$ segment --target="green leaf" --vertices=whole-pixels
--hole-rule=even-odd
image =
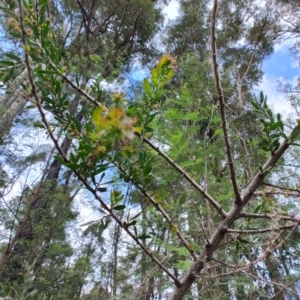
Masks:
[[[127,115],[131,116],[136,114],[136,112],[137,108],[134,106],[129,106],[127,109],[126,114],[127,112]]]
[[[141,170],[143,170],[143,174],[144,176],[148,176],[151,172],[152,171],[152,167],[149,165],[146,166],[146,167]]]
[[[260,103],[263,104],[265,99],[264,96],[263,92],[261,90],[260,95]]]
[[[104,231],[108,226],[109,222],[109,220],[106,220],[105,222],[102,220],[99,227],[98,232],[98,238],[101,238]]]
[[[243,244],[249,244],[251,243],[247,240],[242,238],[238,238],[238,241],[242,243]]]
[[[36,289],[32,290],[29,294],[28,293],[24,299],[30,298],[31,297],[35,295],[38,291],[39,290]]]
[[[159,114],[160,113],[154,113],[150,115],[149,116],[147,120],[147,124],[149,124],[155,117],[155,116]]]
[[[136,225],[137,221],[136,220],[132,220],[134,221],[129,222],[127,226],[127,227]]]
[[[119,203],[119,202],[123,200],[124,196],[121,191],[117,190],[112,190],[110,194],[110,199],[112,207],[116,207],[114,206]]]
[[[151,87],[149,82],[145,77],[144,81],[143,79],[144,89],[146,93],[149,97],[150,98],[152,98],[152,92]]]
[[[266,112],[268,116],[268,117],[272,119],[273,117],[273,111],[272,113],[271,109],[267,108],[266,111]]]
[[[43,24],[41,31],[41,44],[44,48],[45,44],[45,41],[47,37],[49,31],[50,23],[51,22],[47,22]]]
[[[157,91],[156,90],[155,97],[155,102],[159,101],[163,95],[164,96],[166,94],[167,90],[162,89]]]
[[[13,37],[19,39],[21,38],[21,34],[19,33],[10,31],[9,34]]]
[[[110,164],[111,163],[106,163],[108,164],[102,164],[98,166],[91,172],[91,176],[94,176],[98,175],[98,174],[103,172],[108,169],[108,168]]]
[[[254,209],[254,213],[257,213],[261,210],[262,206],[261,204],[259,205]]]
[[[118,206],[114,206],[113,209],[116,210],[122,210],[126,208],[126,205],[116,205]]]
[[[34,127],[39,128],[43,128],[44,130],[45,127],[43,123],[38,122],[34,122],[33,125]]]
[[[52,70],[38,70],[37,73],[40,74],[54,75],[58,73],[57,72]]]
[[[70,168],[71,170],[75,170],[80,168],[80,165],[75,163],[65,163],[66,167]]]
[[[135,236],[139,235],[138,234],[136,226],[134,226],[134,227]]]
[[[14,68],[15,64],[15,63],[11,61],[7,61],[3,60],[4,61],[0,61],[0,65],[1,64],[9,66],[13,66]]]
[[[296,125],[292,131],[291,136],[291,140],[295,140],[295,139],[299,138],[300,134],[300,127],[298,124],[297,127]]]
[[[151,76],[152,74],[151,79],[152,83],[154,87],[156,87],[158,82],[158,73],[156,69],[157,68],[153,68],[151,71]]]
[[[9,57],[11,59],[17,61],[15,62],[21,63],[22,62],[20,58],[12,53],[10,52],[8,53],[6,53],[5,56]]]
[[[64,164],[65,163],[62,157],[58,155],[54,155],[55,160],[59,162],[60,163]]]
[[[254,108],[259,110],[260,108],[260,107],[256,101],[251,101],[251,103]]]
[[[4,83],[8,82],[12,77],[13,79],[14,72],[14,68],[12,68],[8,74],[4,77],[3,81]]]
[[[152,238],[150,235],[143,234],[143,235],[138,236],[137,238],[141,240],[144,240]]]
[[[146,126],[145,128],[144,126],[144,133],[151,132],[153,132],[153,128],[149,127],[150,126]]]
[[[143,211],[139,212],[138,214],[131,218],[131,220],[133,220],[139,217],[143,212]]]

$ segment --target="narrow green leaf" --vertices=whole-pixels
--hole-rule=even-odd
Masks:
[[[55,160],[59,162],[60,163],[64,164],[64,161],[62,157],[58,155],[54,155]]]
[[[6,53],[5,56],[9,57],[11,59],[17,61],[15,62],[21,63],[22,62],[20,58],[12,53],[10,52],[8,53]]]
[[[107,188],[105,187],[97,187],[97,191],[102,192],[106,192],[107,190]]]
[[[147,95],[151,98],[152,98],[152,92],[151,87],[149,82],[146,78],[143,80],[144,88],[144,89]]]
[[[251,101],[251,103],[254,108],[259,110],[260,108],[260,107],[255,101]]]
[[[137,221],[136,220],[132,220],[134,221],[129,222],[127,226],[127,227],[136,225]]]
[[[131,218],[131,220],[133,220],[139,217],[143,212],[143,211],[139,212],[138,214]]]
[[[102,220],[99,227],[98,232],[98,238],[101,238],[104,231],[107,227],[109,222],[109,220],[105,221],[105,222]]]
[[[264,100],[264,95],[262,91],[260,93],[260,104],[263,104]]]
[[[14,68],[12,68],[8,74],[4,77],[3,82],[6,83],[7,82],[13,77],[14,73]]]
[[[149,235],[143,234],[145,235],[141,235],[137,237],[138,239],[143,240],[153,238]]]
[[[14,68],[15,64],[15,63],[11,61],[2,60],[1,62],[0,60],[0,64],[8,66],[13,66]]]
[[[34,127],[39,128],[43,128],[44,130],[45,127],[43,123],[38,122],[34,122],[33,125]]]
[[[151,71],[152,77],[151,75],[151,80],[154,87],[156,87],[158,82],[158,73],[156,69],[157,68],[153,68]]]
[[[136,226],[134,226],[134,227],[135,236],[139,235],[138,234]]]
[[[80,168],[80,165],[75,163],[66,163],[66,165],[65,163],[66,167],[71,168],[69,169],[75,170]]]
[[[116,210],[122,210],[126,208],[126,206],[124,205],[116,205],[118,206],[114,206],[113,209]]]
[[[37,71],[38,74],[42,74],[53,75],[57,74],[57,72],[52,70],[41,70]]]

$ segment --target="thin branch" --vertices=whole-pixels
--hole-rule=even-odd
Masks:
[[[157,264],[159,268],[163,270],[174,282],[176,286],[179,286],[180,282],[167,268],[163,266],[159,260],[155,257],[151,251],[147,249],[139,239],[129,229],[118,217],[113,211],[113,209],[109,207],[106,203],[97,193],[97,191],[92,188],[84,177],[77,171],[73,169],[73,173],[77,176],[77,178],[81,181],[88,191],[90,191],[93,195],[100,203],[104,210],[108,212],[109,214],[119,225],[136,243],[150,258],[153,262]],[[46,127],[49,135],[54,144],[55,144],[56,148],[66,163],[70,163],[63,151],[60,147],[55,138],[48,123],[44,113],[39,102],[37,105],[42,115],[42,120]]]
[[[280,237],[281,233],[281,232],[272,240],[267,248],[261,256],[255,260],[250,262],[249,264],[241,268],[237,269],[236,269],[233,271],[221,274],[214,275],[212,278],[216,278],[219,277],[232,275],[240,273],[245,271],[252,267],[261,261],[269,256],[276,250],[282,247],[283,244],[287,242],[290,236],[295,232],[299,225],[299,223],[296,224],[295,223],[292,229],[284,239],[276,246],[272,248],[272,246],[279,237]]]
[[[298,279],[293,280],[291,283],[286,286],[282,286],[282,289],[276,293],[273,297],[269,298],[269,300],[276,300],[278,299],[278,295],[279,296],[285,291],[283,290],[287,290],[293,293],[295,296],[299,296],[299,294],[292,290],[287,288],[287,287],[288,287],[292,286],[294,283],[300,280],[300,278],[296,278]]]
[[[239,229],[241,230],[235,229],[227,229],[227,232],[230,233],[231,233],[250,234],[271,232],[276,231],[288,229],[292,228],[295,226],[294,222],[293,224],[289,224],[284,226],[274,227],[265,228],[261,229],[251,229],[247,230]],[[297,225],[300,222],[300,221],[297,221]]]
[[[101,205],[119,225],[136,243],[150,258],[153,262],[157,264],[174,282],[176,286],[180,287],[180,281],[165,267],[161,263],[153,254],[150,250],[148,250],[135,234],[131,232],[127,226],[122,222],[114,212],[106,203],[89,184],[85,178],[77,171],[73,169],[73,172],[77,177],[83,184],[94,196],[100,203]],[[30,64],[29,57],[28,53],[25,50],[25,60],[26,66],[28,70],[28,75],[32,91],[31,91],[40,114],[43,122],[48,132],[50,138],[54,144],[57,150],[65,162],[66,163],[70,163],[54,135],[52,130],[46,118],[46,116],[41,105],[39,97],[38,97],[34,81]],[[25,49],[27,44],[25,39],[26,34],[24,26],[22,1],[18,0],[20,15],[21,39]],[[3,258],[0,262],[0,270],[3,268],[4,264],[1,265]],[[27,216],[25,214],[24,218]]]
[[[227,214],[215,199],[211,196],[197,183],[192,178],[189,174],[188,174],[177,164],[169,157],[161,151],[159,147],[154,145],[151,141],[144,136],[140,134],[135,134],[144,142],[154,150],[166,161],[180,174],[198,191],[202,194],[204,198],[208,200],[211,204],[218,212],[222,218],[226,218]]]
[[[177,171],[197,190],[204,196],[219,213],[222,218],[226,218],[227,214],[214,198],[211,196],[198,184],[179,166],[170,158],[166,155],[156,146],[148,139],[144,136],[136,132],[136,136],[140,138],[144,142],[147,144],[154,150],[172,166]],[[92,97],[75,84],[65,75],[61,73],[53,62],[48,58],[50,64],[54,70],[58,72],[63,79],[78,92],[88,100],[96,106],[100,106],[105,109],[105,112],[109,110],[102,104],[97,101]]]
[[[135,183],[133,178],[131,178],[131,180],[135,185],[138,190],[144,195],[161,214],[164,218],[169,224],[172,229],[176,230],[176,234],[182,243],[189,252],[195,261],[197,260],[197,256],[195,252],[191,247],[190,243],[186,240],[184,236],[178,228],[173,222],[171,218],[168,214],[162,207],[145,189],[139,185]],[[125,170],[119,165],[115,163],[120,171],[125,174]]]
[[[286,187],[280,186],[273,184],[265,182],[262,184],[264,185],[276,188],[281,190],[285,190],[293,192],[298,193],[298,195],[300,194],[300,190],[299,189],[295,189]]]
[[[48,60],[48,61],[51,66],[67,83],[75,90],[79,93],[96,106],[98,107],[102,107],[107,113],[108,109],[104,105],[95,99],[78,86],[70,79],[58,69],[54,62],[48,57],[44,50],[40,44],[40,49],[42,50],[44,55]]]
[[[218,1],[214,0],[213,8],[212,13],[212,19],[211,38],[212,58],[212,62],[215,80],[218,97],[219,107],[222,120],[222,127],[224,135],[224,139],[226,147],[226,151],[229,167],[231,180],[235,196],[236,205],[237,204],[241,203],[241,197],[237,183],[235,170],[232,155],[231,145],[230,144],[228,130],[228,126],[226,118],[225,106],[225,102],[220,79],[218,68],[217,58],[216,39],[216,20]]]
[[[288,216],[272,214],[264,213],[260,214],[252,213],[239,213],[241,214],[237,217],[240,218],[261,218],[272,219],[276,218],[278,220],[297,221],[295,217],[293,216]]]
[[[264,180],[266,176],[291,145],[291,137],[288,137],[279,147],[276,152],[272,153],[270,157],[261,168],[261,172],[257,173],[244,190],[241,196],[241,203],[239,204],[236,203],[228,213],[226,218],[221,222],[212,235],[208,244],[206,244],[205,248],[200,255],[198,261],[194,263],[181,282],[180,287],[175,290],[171,298],[173,300],[182,300],[184,296],[190,288],[195,281],[197,277],[205,267],[204,261],[209,261],[213,254],[220,244],[224,237],[227,231],[236,219],[238,219],[244,206],[251,200],[255,191],[262,185]]]
[[[191,247],[190,243],[186,240],[184,236],[172,220],[170,216],[168,214],[156,200],[142,187],[138,184],[134,182],[134,178],[131,178],[131,180],[134,184],[137,189],[144,195],[161,214],[164,218],[169,224],[171,229],[176,229],[176,235],[177,235],[179,239],[189,252],[196,262],[197,256],[195,252]],[[126,173],[125,169],[121,166],[115,162],[111,162],[115,164],[122,173]]]

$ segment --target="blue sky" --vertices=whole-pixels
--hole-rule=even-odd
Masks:
[[[278,81],[281,79],[287,79],[294,83],[295,83],[300,74],[300,70],[299,63],[291,56],[289,48],[290,48],[292,44],[291,41],[286,41],[280,45],[276,45],[274,52],[268,59],[264,61],[262,68],[264,72],[263,80],[256,88],[257,92],[263,91],[265,95],[267,95],[270,106],[277,112],[280,112],[286,115],[293,111],[291,107],[285,98],[284,94],[278,91]],[[164,10],[165,14],[168,19],[172,19],[176,17],[178,13],[179,6],[176,0],[172,0],[169,4]]]
[[[295,83],[300,74],[300,69],[299,64],[290,53],[291,41],[287,41],[280,45],[275,47],[274,53],[266,60],[264,62],[262,68],[265,74],[261,83],[257,88],[258,91],[263,91],[265,95],[267,95],[269,103],[273,107],[275,111],[282,113],[286,115],[294,112],[290,105],[285,98],[285,95],[278,90],[278,81],[284,79],[288,79],[291,83]]]
[[[289,47],[290,49],[291,43],[287,42],[278,47],[275,48],[275,52],[270,56],[270,58],[265,61],[263,67],[264,71],[269,75],[267,76],[276,77],[284,77],[291,78],[295,76],[299,76],[299,69],[300,71],[299,65],[296,61],[290,54]]]

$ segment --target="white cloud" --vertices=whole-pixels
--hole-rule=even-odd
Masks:
[[[163,11],[164,13],[167,17],[167,19],[171,20],[176,18],[179,14],[179,4],[177,0],[171,0],[169,4],[168,5],[164,7]]]
[[[285,116],[291,113],[293,110],[291,106],[285,97],[285,94],[279,91],[278,88],[278,80],[281,78],[273,78],[265,74],[261,83],[256,89],[259,93],[261,90],[267,98],[268,100],[268,104],[276,111],[274,112],[280,113]]]

